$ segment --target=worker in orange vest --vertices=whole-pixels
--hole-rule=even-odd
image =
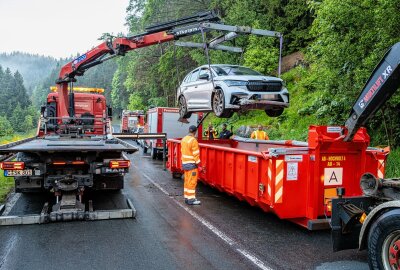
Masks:
[[[213,127],[212,123],[209,123],[208,129],[204,132],[204,135],[207,139],[212,140],[217,138],[218,133]]]
[[[200,151],[198,142],[195,137],[197,127],[193,125],[189,127],[189,134],[182,139],[181,144],[181,154],[182,168],[184,172],[184,193],[185,203],[189,205],[199,205],[202,203],[195,197],[196,188],[198,177],[198,173],[200,161]]]
[[[258,130],[253,131],[251,135],[251,139],[262,140],[269,140],[269,138],[266,132],[262,130],[262,126],[260,125],[258,125]]]

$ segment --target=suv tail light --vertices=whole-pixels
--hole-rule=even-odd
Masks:
[[[25,167],[25,163],[23,162],[4,162],[0,163],[0,168],[3,170],[23,170]]]
[[[114,169],[115,168],[129,168],[130,166],[130,161],[128,160],[111,160],[109,163],[109,167]]]

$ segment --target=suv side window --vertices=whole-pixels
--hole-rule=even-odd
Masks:
[[[194,71],[191,76],[190,81],[191,82],[193,82],[197,80],[199,73],[200,70],[198,69]]]
[[[183,81],[186,83],[190,81],[191,73],[189,73],[184,79]]]

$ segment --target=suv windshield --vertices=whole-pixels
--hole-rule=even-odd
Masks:
[[[215,71],[218,76],[237,75],[254,75],[259,76],[263,74],[260,74],[260,73],[249,68],[244,67],[240,66],[212,66],[213,70]]]

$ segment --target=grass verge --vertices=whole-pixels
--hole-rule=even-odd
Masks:
[[[0,170],[0,204],[3,204],[5,201],[9,192],[11,191],[14,186],[14,178],[12,177],[4,177],[4,173],[3,170]]]

